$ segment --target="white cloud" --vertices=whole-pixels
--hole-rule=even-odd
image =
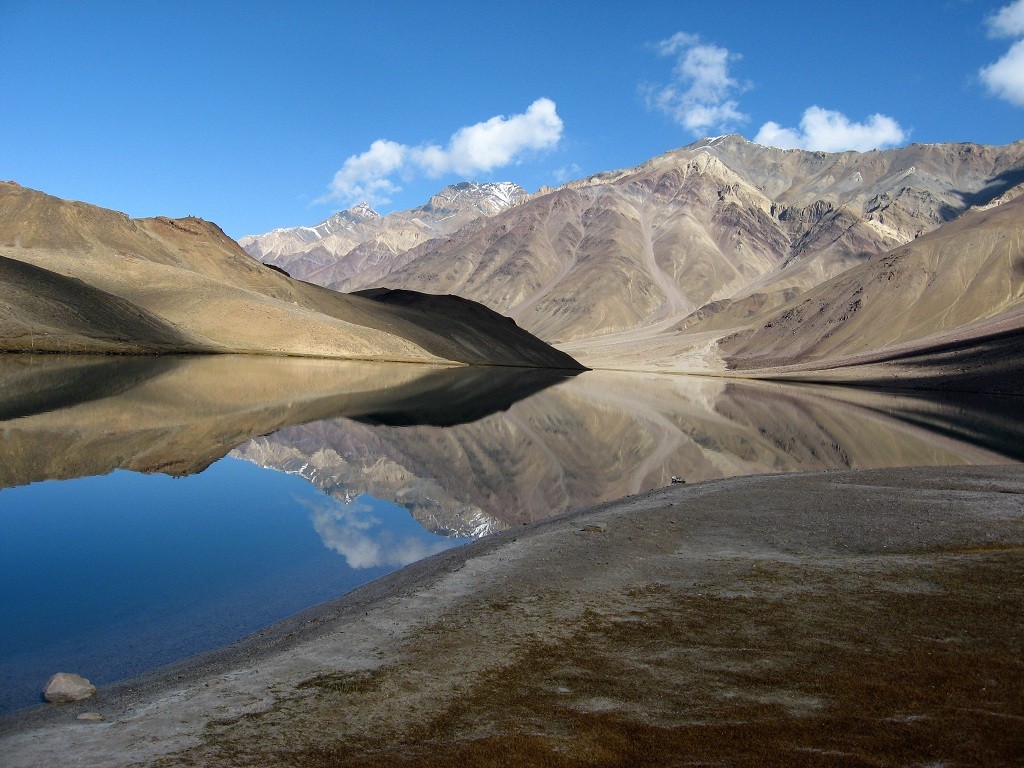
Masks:
[[[1024,106],[1024,39],[1014,43],[1006,54],[994,63],[981,69],[979,75],[992,94],[1017,106]]]
[[[563,124],[556,111],[556,104],[548,98],[541,98],[532,103],[525,113],[509,117],[497,116],[486,121],[462,128],[454,133],[445,149],[432,145],[411,150],[411,160],[429,175],[438,176],[452,172],[462,175],[485,172],[510,164],[522,153],[554,147],[561,138]]]
[[[381,203],[388,202],[389,196],[398,191],[399,187],[388,178],[403,166],[408,153],[408,148],[395,142],[384,140],[377,140],[372,143],[370,149],[361,154],[350,156],[335,174],[330,186],[331,192],[317,202],[325,202],[336,199],[351,201],[365,200],[372,203]]]
[[[865,151],[898,145],[906,140],[907,135],[897,121],[885,115],[876,114],[869,117],[863,122],[854,122],[840,112],[813,106],[804,111],[799,128],[785,128],[775,122],[766,122],[760,129],[754,139],[755,143],[787,149],[792,148],[831,152],[851,150]]]
[[[1024,0],[1018,0],[1002,8],[986,20],[990,36],[995,37],[1024,37]]]
[[[698,35],[678,32],[671,37],[661,41],[654,46],[659,55],[677,57],[673,71],[673,82],[663,86],[648,86],[644,88],[648,108],[659,110],[696,135],[703,135],[710,131],[723,131],[749,119],[739,108],[736,96],[749,88],[749,84],[741,83],[731,76],[729,70],[730,63],[741,59],[740,55],[718,46],[701,42]]]
[[[1024,106],[1024,39],[1016,41],[1002,57],[992,64],[982,68],[979,72],[980,79],[987,87],[990,93],[1017,106]],[[1024,0],[1017,1],[1002,8],[987,20],[990,35],[994,37],[1024,37]]]
[[[388,203],[391,195],[401,190],[392,178],[397,175],[407,178],[420,174],[435,177],[453,173],[463,176],[490,171],[519,161],[525,153],[554,148],[562,137],[563,123],[552,100],[542,97],[531,104],[525,113],[508,116],[496,116],[482,122],[461,128],[452,135],[445,147],[430,143],[414,147],[387,140],[376,140],[366,152],[348,158],[332,180],[329,193],[317,202],[337,200],[347,203],[363,200],[375,204]]]
[[[643,86],[648,108],[659,110],[696,135],[727,131],[750,118],[740,110],[737,97],[752,86],[735,78],[730,74],[730,64],[740,59],[741,55],[719,46],[702,42],[700,35],[679,32],[653,46],[659,55],[676,57],[672,82],[665,86]],[[765,122],[754,139],[758,143],[786,148],[801,148],[824,151],[865,150],[895,145],[905,141],[907,134],[893,118],[880,114],[872,115],[863,122],[854,122],[841,113],[813,106],[804,111],[799,128],[786,128],[775,122]],[[1018,4],[1024,6],[1024,0],[1018,0]]]

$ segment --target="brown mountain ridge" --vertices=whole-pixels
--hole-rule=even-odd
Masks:
[[[893,379],[922,367],[939,376],[980,337],[1015,332],[1019,308],[1024,140],[1000,147],[971,144],[915,144],[887,151],[825,153],[763,147],[735,135],[702,140],[629,169],[604,173],[541,192],[496,215],[475,219],[450,235],[427,241],[371,269],[327,285],[347,290],[381,287],[456,294],[483,303],[592,367],[716,373],[767,370],[773,375],[846,367],[845,378]],[[935,343],[967,345],[940,358],[922,357]],[[887,356],[901,355],[902,364],[866,371]],[[986,378],[990,364],[977,359],[967,367]]]
[[[577,368],[579,364],[488,309],[456,297],[432,297],[428,308],[342,294],[294,279],[254,261],[215,225],[200,219],[134,218],[95,206],[67,201],[9,183],[0,184],[0,351],[157,353],[174,352],[224,352],[332,357],[408,362],[451,363]]]

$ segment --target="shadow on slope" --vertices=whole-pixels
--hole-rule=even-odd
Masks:
[[[894,378],[898,378],[903,387],[927,390],[945,390],[976,393],[1000,393],[1020,396],[1024,379],[1024,328],[1013,328],[1008,330],[971,339],[959,339],[939,344],[919,352],[910,352],[886,357],[880,354],[879,365],[869,366],[858,383],[878,387],[892,386]],[[885,374],[872,377],[871,372],[875,370]]]
[[[394,315],[415,322],[418,328],[433,335],[425,338],[414,337],[418,344],[435,355],[472,363],[494,361],[499,364],[531,365],[580,371],[586,369],[567,354],[545,344],[539,344],[537,338],[518,326],[515,321],[492,310],[482,304],[455,295],[437,295],[413,291],[378,288],[354,292],[350,295],[368,299],[389,308]],[[504,353],[506,349],[515,350],[516,357]]]
[[[986,205],[1017,185],[1024,183],[1024,167],[1010,169],[996,176],[983,188],[975,192],[964,191],[954,192],[964,202],[958,207],[943,205],[940,211],[940,215],[944,221],[950,221],[963,213],[972,207]]]
[[[4,305],[0,314],[0,330],[9,350],[104,352],[109,351],[158,352],[186,348],[202,352],[202,344],[162,319],[131,302],[77,279],[17,260],[0,256],[0,282],[3,286]]]

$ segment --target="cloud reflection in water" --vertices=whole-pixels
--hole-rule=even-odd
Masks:
[[[463,540],[431,534],[412,518],[407,510],[397,505],[363,494],[347,502],[335,499],[327,499],[322,502],[301,501],[311,512],[311,520],[324,545],[344,557],[348,566],[354,569],[404,566],[457,545]]]

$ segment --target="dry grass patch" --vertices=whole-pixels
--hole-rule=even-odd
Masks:
[[[884,560],[845,563],[774,564],[748,569],[726,591],[679,589],[657,583],[613,596],[598,610],[587,610],[562,640],[527,639],[480,674],[460,677],[457,652],[479,656],[508,623],[525,620],[516,606],[499,604],[450,632],[440,657],[428,641],[409,650],[403,661],[369,673],[320,675],[271,711],[208,728],[205,744],[187,758],[205,765],[277,765],[310,768],[333,766],[593,766],[738,765],[788,766],[1021,765],[1024,761],[1024,600],[1018,551],[927,558],[909,564],[901,557],[898,573]]]

